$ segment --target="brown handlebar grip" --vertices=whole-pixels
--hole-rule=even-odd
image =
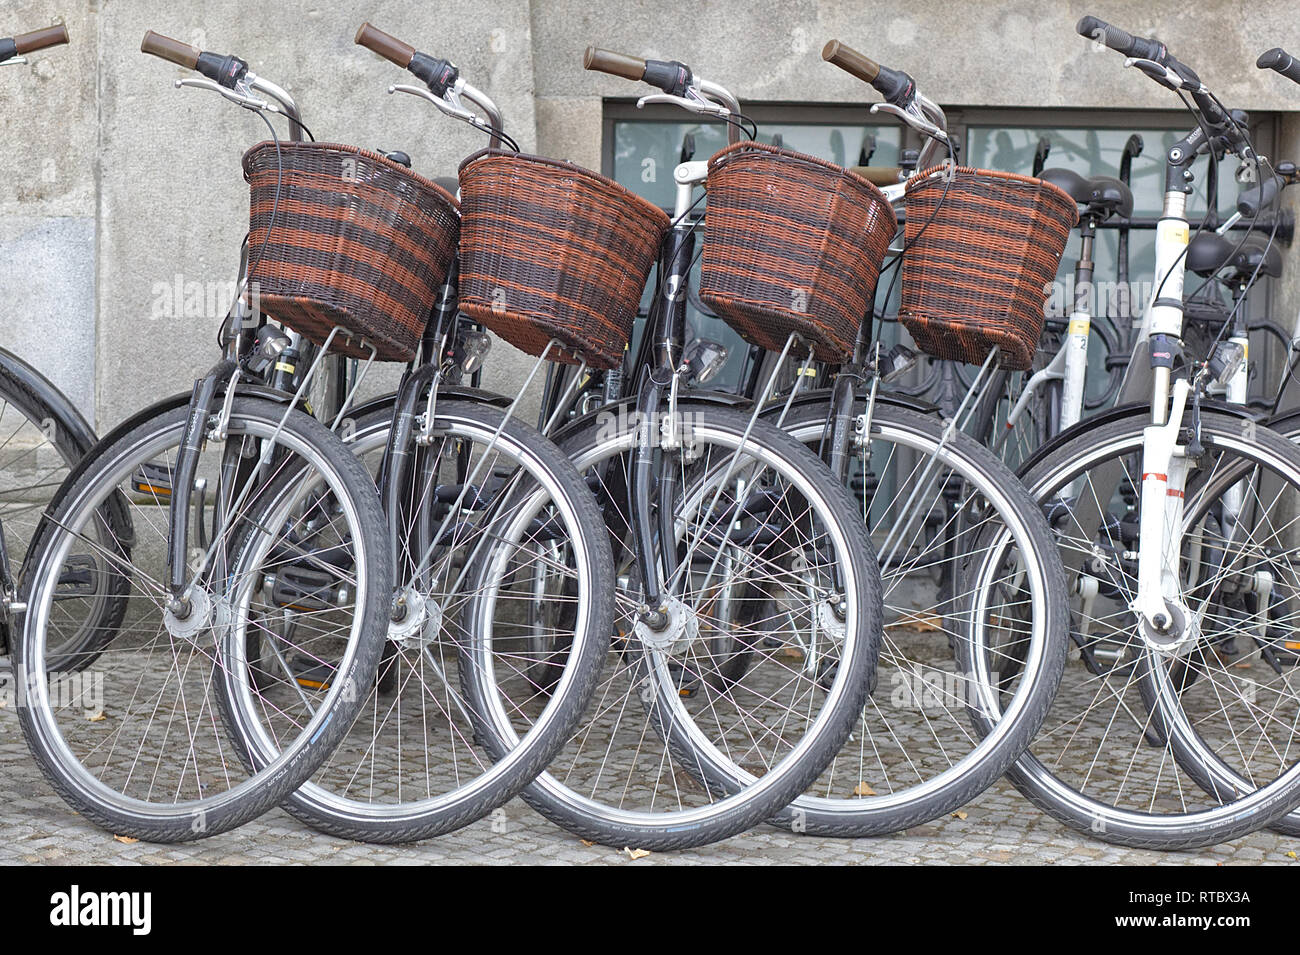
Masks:
[[[374,27],[368,22],[363,22],[355,37],[355,43],[371,50],[382,57],[405,69],[409,66],[416,52],[415,48]]]
[[[644,78],[646,65],[643,59],[588,46],[584,54],[583,62],[585,70],[598,71],[635,81],[640,81]]]
[[[898,166],[887,167],[881,166],[850,166],[850,171],[864,178],[876,186],[897,185],[902,181],[902,168]]]
[[[14,37],[15,50],[16,54],[21,55],[49,47],[68,43],[69,39],[66,26],[62,24],[57,24],[46,28],[34,31]]]
[[[874,61],[837,40],[830,40],[822,50],[822,58],[869,84],[874,82],[880,71],[880,66]]]
[[[141,46],[141,52],[153,55],[189,69],[196,69],[201,50],[150,30],[144,36]]]

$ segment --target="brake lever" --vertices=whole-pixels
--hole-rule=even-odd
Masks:
[[[490,124],[481,119],[477,114],[462,105],[457,91],[453,88],[449,88],[443,97],[436,96],[425,87],[402,84],[396,84],[388,86],[388,94],[399,92],[417,96],[431,103],[448,117],[461,121],[481,131],[496,135]]]
[[[871,114],[883,112],[895,117],[901,122],[911,127],[926,136],[946,145],[949,141],[946,132],[925,118],[918,116],[914,113],[889,103],[879,102],[873,104],[870,109]]]
[[[724,119],[732,114],[730,109],[699,96],[687,97],[664,93],[655,93],[641,97],[637,102],[637,108],[643,108],[646,104],[659,103],[670,104],[694,113],[713,115]]]
[[[1152,60],[1140,58],[1129,57],[1125,59],[1125,67],[1136,67],[1150,78],[1169,89],[1176,91],[1186,89],[1194,92],[1200,89],[1200,84],[1192,85],[1177,73],[1162,64]]]
[[[241,84],[234,90],[229,89],[207,78],[182,78],[174,80],[174,88],[186,87],[214,91],[229,101],[246,108],[278,114],[282,112],[277,104],[268,101],[255,98],[247,93],[247,88]]]
[[[457,103],[449,102],[446,98],[434,96],[428,89],[418,86],[402,84],[394,84],[387,87],[387,92],[391,94],[399,92],[417,96],[426,100],[431,103],[442,112],[452,118],[472,124],[476,117],[471,111]]]
[[[28,64],[30,61],[24,56],[17,56],[4,61],[0,62],[0,66],[19,65]]]

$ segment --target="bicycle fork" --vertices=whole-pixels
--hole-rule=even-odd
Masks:
[[[1139,614],[1143,636],[1150,645],[1166,653],[1176,652],[1194,638],[1196,627],[1181,595],[1179,568],[1182,546],[1184,495],[1188,465],[1187,448],[1178,444],[1183,414],[1190,388],[1187,379],[1179,379],[1174,386],[1170,413],[1165,423],[1148,425],[1144,432],[1140,502],[1138,592],[1133,609]]]

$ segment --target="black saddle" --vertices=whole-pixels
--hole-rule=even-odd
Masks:
[[[1186,257],[1186,268],[1204,278],[1230,268],[1235,278],[1247,279],[1258,270],[1260,275],[1279,277],[1282,272],[1282,256],[1278,245],[1259,237],[1250,237],[1242,243],[1240,237],[1226,236],[1211,232],[1201,232],[1190,241]]]
[[[1115,214],[1125,218],[1131,217],[1133,209],[1133,196],[1129,187],[1116,178],[1104,176],[1086,177],[1074,171],[1062,168],[1044,169],[1037,177],[1063,190],[1090,214],[1103,219]]]

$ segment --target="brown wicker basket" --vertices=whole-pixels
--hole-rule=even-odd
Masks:
[[[244,174],[250,185],[249,279],[262,311],[320,345],[336,326],[348,334],[336,336],[331,350],[357,357],[369,357],[373,345],[380,360],[411,361],[455,252],[460,228],[456,200],[439,186],[378,154],[350,146],[320,143],[280,143],[262,142],[243,155]]]
[[[898,224],[890,204],[876,186],[838,166],[810,156],[760,143],[738,143],[719,152],[709,161],[707,231],[702,257],[701,297],[747,341],[773,351],[783,348],[791,332],[798,332],[819,359],[841,363],[851,355],[862,319],[867,315],[882,262]]]
[[[460,253],[460,308],[504,339],[529,354],[540,355],[553,338],[562,348],[549,353],[551,359],[571,363],[583,361],[596,368],[614,368],[624,353],[641,296],[669,220],[662,210],[610,180],[569,163],[499,150],[485,150],[468,157],[460,167],[462,226]]]
[[[1046,300],[1077,215],[1076,203],[1062,190],[1040,180],[1012,174],[961,167],[937,167],[915,175],[908,183],[905,201],[906,219],[899,318],[922,350],[937,358],[979,364],[996,345],[1000,367],[1014,370],[1030,368],[1044,325]]]

